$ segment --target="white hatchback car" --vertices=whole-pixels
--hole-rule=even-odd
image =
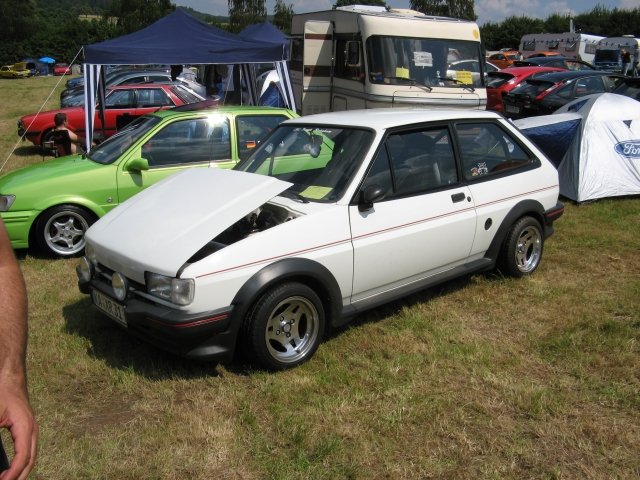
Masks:
[[[78,267],[80,291],[91,294],[94,305],[130,332],[162,348],[186,357],[229,361],[238,345],[245,346],[257,363],[274,371],[298,365],[313,356],[327,328],[338,325],[354,314],[457,276],[498,267],[505,274],[518,277],[532,273],[540,263],[545,239],[553,232],[553,222],[563,214],[556,170],[540,150],[499,114],[485,111],[384,109],[320,114],[285,121],[257,148],[254,154],[231,171],[194,169],[173,175],[121,204],[88,229],[86,254]]]

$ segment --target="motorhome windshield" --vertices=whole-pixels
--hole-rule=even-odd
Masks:
[[[483,58],[481,54],[479,42],[444,39],[373,36],[367,40],[366,49],[368,53],[369,73],[371,83],[405,85],[414,84],[429,87],[443,86],[450,87],[481,87],[485,85]]]
[[[602,49],[600,50],[596,50],[594,62],[610,62],[617,63],[619,58],[619,50]]]

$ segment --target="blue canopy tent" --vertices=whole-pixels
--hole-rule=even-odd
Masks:
[[[255,63],[275,63],[282,78],[283,84],[291,84],[285,62],[289,59],[288,41],[267,41],[235,35],[207,24],[178,9],[142,30],[123,36],[83,47],[85,64],[84,72],[85,82],[85,120],[87,145],[89,149],[93,138],[95,104],[102,66],[107,65],[180,64],[231,64],[240,65],[247,78],[251,78],[251,70],[247,65]],[[249,94],[252,103],[257,104],[254,82],[248,82]],[[285,99],[288,107],[295,111],[294,98],[292,94]]]
[[[284,34],[272,24],[266,22],[246,26],[239,34],[242,38],[281,45],[285,51],[286,59],[290,58],[290,38]],[[276,70],[280,80],[279,85],[269,87],[268,100],[263,104],[273,106],[281,106],[281,101],[286,105],[293,103],[294,95],[293,90],[288,73],[286,62],[276,63]]]

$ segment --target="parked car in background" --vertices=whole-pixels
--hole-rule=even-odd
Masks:
[[[24,63],[17,63],[19,64],[0,66],[0,78],[7,78],[11,79],[20,78],[25,78],[30,77],[31,73],[24,65]]]
[[[113,87],[106,93],[104,109],[104,124],[102,121],[99,107],[94,120],[96,136],[102,139],[108,138],[136,118],[142,115],[158,110],[203,101],[203,97],[181,85],[168,83],[161,84],[124,85]],[[18,122],[18,135],[31,141],[34,145],[41,146],[43,142],[50,141],[54,127],[54,116],[59,112],[65,112],[69,122],[69,126],[77,135],[84,136],[85,132],[85,118],[84,107],[70,107],[23,116]]]
[[[129,70],[117,70],[105,77],[105,85],[108,87],[122,85],[150,83],[162,83],[171,82],[171,76],[168,70],[150,70],[133,69]],[[84,105],[84,81],[79,85],[63,90],[60,95],[61,108]],[[202,97],[206,97],[206,87],[194,80],[192,72],[186,72],[177,77],[177,82],[192,90]]]
[[[488,73],[486,88],[487,92],[487,109],[495,111],[502,112],[502,99],[503,95],[517,87],[523,81],[528,78],[533,78],[537,75],[557,71],[563,71],[563,69],[551,67],[511,67]]]
[[[534,58],[543,57],[562,56],[557,52],[549,51],[539,51],[541,52],[536,52],[526,56],[526,59]]]
[[[81,291],[90,295],[95,306],[132,334],[169,351],[192,358],[230,360],[239,342],[263,368],[278,370],[296,366],[312,357],[328,328],[344,324],[349,316],[443,281],[498,266],[505,275],[520,277],[533,273],[540,264],[544,245],[564,207],[559,202],[558,172],[545,156],[510,122],[495,112],[395,108],[346,111],[306,116],[284,122],[249,157],[231,170],[183,171],[138,194],[95,223],[87,232],[86,254],[77,269]]]
[[[626,77],[621,80],[613,91],[613,93],[630,97],[636,100],[640,100],[640,77]]]
[[[477,60],[470,59],[472,60],[465,60],[453,61],[448,64],[446,78],[453,79],[461,83],[466,83],[475,86],[482,86],[483,82],[481,81],[480,64]],[[492,64],[485,62],[484,67],[485,79],[487,72],[499,70],[498,68]]]
[[[71,67],[66,63],[56,63],[53,68],[53,74],[56,75],[71,75]]]
[[[282,121],[297,116],[289,110],[263,107],[236,107],[192,111],[164,110],[138,118],[116,135],[95,147],[88,154],[66,156],[13,171],[0,178],[0,215],[5,222],[13,248],[35,247],[48,254],[60,257],[69,257],[83,251],[85,239],[83,234],[94,221],[126,199],[166,176],[187,168],[231,168],[240,160],[247,158],[259,143]]]
[[[513,66],[541,66],[561,68],[569,70],[595,70],[594,66],[581,60],[557,55],[552,56],[545,56],[529,58],[522,60],[516,61]]]
[[[496,66],[500,69],[509,67],[513,65],[513,62],[522,59],[522,54],[518,51],[501,51],[490,55],[487,59],[488,61]]]
[[[542,74],[526,80],[510,92],[503,96],[503,114],[510,118],[519,118],[537,115],[543,115],[553,113],[556,109],[577,98],[587,95],[613,91],[623,78],[621,75],[607,72],[582,70],[583,71],[565,71]]]

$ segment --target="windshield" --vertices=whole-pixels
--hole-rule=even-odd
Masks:
[[[464,88],[466,86],[484,86],[484,58],[481,54],[479,42],[443,39],[371,36],[367,41],[368,62],[370,67],[369,74],[371,83],[409,85],[415,83],[429,87],[440,86]]]
[[[596,50],[594,62],[606,62],[617,63],[619,58],[619,50]]]
[[[354,174],[367,152],[374,137],[373,131],[361,129],[317,126],[288,126],[280,125],[247,160],[237,165],[234,169],[271,176],[295,184],[282,195],[288,194],[302,201],[332,202],[341,198]]]
[[[160,118],[152,116],[144,116],[136,119],[126,126],[126,128],[109,138],[92,149],[86,156],[90,159],[101,164],[111,164],[117,159],[135,142],[160,122]]]

